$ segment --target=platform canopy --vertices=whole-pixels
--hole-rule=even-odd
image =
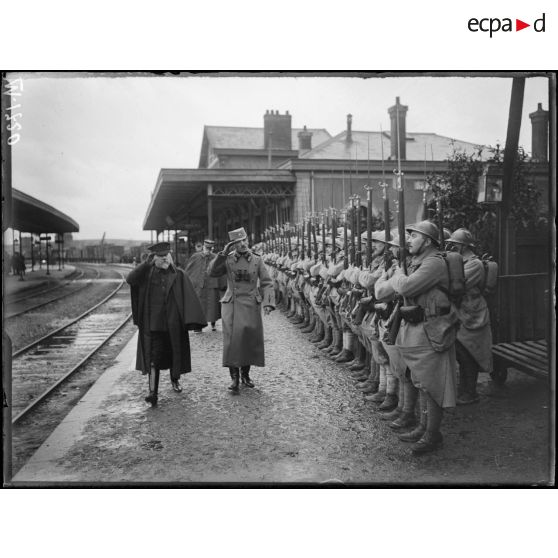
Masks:
[[[23,232],[38,234],[45,233],[54,233],[61,234],[66,233],[79,232],[79,226],[77,222],[65,214],[51,206],[37,199],[12,187],[12,213],[13,217],[11,225],[13,229]]]
[[[211,211],[217,219],[220,212],[230,208],[237,202],[250,203],[251,199],[279,200],[294,196],[295,176],[290,170],[240,169],[161,169],[143,224],[143,229],[156,231],[192,229],[206,224],[208,219],[208,201],[210,201]]]

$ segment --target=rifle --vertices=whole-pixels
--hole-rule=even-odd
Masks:
[[[381,145],[382,167],[382,181],[378,184],[382,189],[382,195],[384,202],[384,214],[385,236],[384,259],[384,266],[386,271],[390,268],[393,260],[393,255],[389,249],[387,242],[391,240],[390,227],[390,214],[389,206],[388,185],[385,179],[384,154],[383,149],[383,134],[381,130]]]
[[[336,252],[337,224],[337,220],[335,215],[335,211],[332,207],[331,209],[332,237],[332,260],[334,264],[336,260]]]
[[[348,243],[347,222],[347,212],[345,209],[343,213],[344,221],[344,249],[345,253],[344,260],[344,269],[348,269]]]
[[[404,194],[401,166],[400,153],[400,138],[399,115],[399,110],[396,108],[397,140],[397,161],[398,165],[397,169],[393,171],[396,177],[396,188],[398,195],[398,201],[397,205],[398,213],[399,251],[399,263],[405,275],[407,275],[406,254],[405,229]],[[400,328],[402,318],[400,309],[404,301],[401,297],[397,299],[391,315],[386,324],[387,339],[385,339],[386,344],[394,345]]]
[[[366,189],[367,193],[367,230],[366,253],[366,267],[369,267],[371,263],[371,259],[372,249],[371,245],[372,239],[371,240],[372,218],[372,196],[371,198],[372,191],[372,187],[369,182],[364,188]]]

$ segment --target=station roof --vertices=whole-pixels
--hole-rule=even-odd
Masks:
[[[383,147],[383,157],[386,161],[390,156],[391,144],[390,132],[366,131],[352,131],[352,141],[346,142],[347,131],[344,131],[337,135],[316,146],[311,150],[300,155],[299,159],[311,159],[316,160],[325,159],[364,160],[381,160]],[[470,155],[476,152],[482,146],[433,133],[406,133],[406,161],[424,161],[426,148],[426,160],[442,161],[447,159],[455,149],[462,151]],[[484,149],[483,158],[487,158],[491,155]]]
[[[289,170],[269,169],[161,169],[143,224],[143,230],[175,230],[186,229],[193,223],[207,220],[207,211],[208,185],[218,188],[220,193],[213,200],[213,207],[216,214],[221,209],[231,205],[231,198],[240,198],[243,192],[251,189],[257,197],[278,196],[277,187],[294,187],[296,176]]]
[[[258,127],[214,126],[205,125],[204,130],[199,166],[202,168],[207,166],[207,156],[209,147],[215,150],[241,150],[264,151],[264,127]],[[312,144],[317,145],[326,141],[332,137],[327,130],[323,128],[315,128],[304,130],[301,128],[293,128],[291,131],[291,142],[293,151],[297,154],[298,137],[298,133],[304,131],[312,133]]]
[[[77,222],[65,214],[51,206],[19,190],[12,188],[12,213],[13,217],[11,225],[13,229],[23,232],[38,234],[45,233],[64,233],[79,232],[79,226]]]

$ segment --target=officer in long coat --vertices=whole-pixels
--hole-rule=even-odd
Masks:
[[[427,220],[405,228],[410,235],[409,252],[412,258],[408,276],[404,274],[400,267],[395,268],[392,284],[396,292],[403,296],[405,305],[400,312],[403,318],[396,342],[405,363],[410,370],[412,382],[421,392],[426,399],[427,407],[426,431],[414,445],[412,449],[415,454],[430,452],[438,448],[442,441],[440,429],[444,408],[456,406],[456,374],[455,341],[457,325],[457,315],[448,297],[449,283],[449,276],[445,261],[439,253],[438,244],[439,233],[437,226]]]
[[[188,330],[207,326],[202,307],[191,283],[184,271],[174,266],[170,252],[170,242],[160,242],[150,247],[146,260],[131,271],[127,277],[127,281],[131,286],[131,295],[133,322],[139,329],[136,360],[136,369],[149,376],[149,394],[144,399],[153,406],[157,405],[160,370],[169,369],[173,390],[177,392],[182,391],[179,381],[180,375],[191,371],[191,360]]]
[[[189,277],[196,292],[202,304],[205,314],[206,321],[211,324],[213,332],[216,330],[215,325],[217,320],[221,319],[220,291],[225,289],[226,285],[224,281],[220,278],[210,277],[208,273],[208,268],[211,261],[217,256],[212,252],[215,243],[212,239],[205,239],[202,251],[194,253],[188,260],[185,267],[185,272]],[[194,330],[200,333],[201,330]]]
[[[492,369],[492,337],[488,305],[482,294],[484,283],[485,273],[483,264],[473,251],[474,243],[472,235],[467,229],[462,228],[456,230],[446,242],[447,248],[456,251],[463,256],[466,291],[457,310],[460,326],[457,333],[456,354],[459,365],[459,379],[457,405],[476,403],[479,399],[476,388],[479,371],[490,373]]]
[[[266,315],[275,309],[275,298],[272,280],[261,257],[249,250],[246,232],[243,227],[229,232],[230,241],[210,264],[208,273],[214,277],[227,276],[227,289],[221,300],[221,308],[223,331],[223,366],[229,368],[232,383],[229,389],[238,394],[240,378],[246,387],[255,387],[249,375],[250,365],[265,367],[263,328],[261,312],[262,305]]]

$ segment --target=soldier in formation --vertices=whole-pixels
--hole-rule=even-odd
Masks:
[[[478,400],[476,386],[479,369],[489,373],[491,344],[489,314],[482,293],[483,265],[473,252],[474,244],[471,233],[462,228],[454,232],[444,230],[441,237],[438,226],[428,220],[404,227],[405,237],[400,239],[397,231],[364,231],[360,240],[366,244],[370,232],[371,253],[364,264],[352,255],[351,231],[340,229],[332,222],[327,234],[315,235],[308,234],[294,243],[276,228],[275,234],[267,233],[263,254],[280,308],[294,325],[310,335],[310,341],[329,358],[348,369],[359,390],[402,441],[412,443],[412,453],[417,455],[437,450],[442,444],[441,427],[444,409]],[[465,289],[460,298],[456,296],[460,273]],[[447,245],[447,250],[462,257],[450,258],[444,249]]]

